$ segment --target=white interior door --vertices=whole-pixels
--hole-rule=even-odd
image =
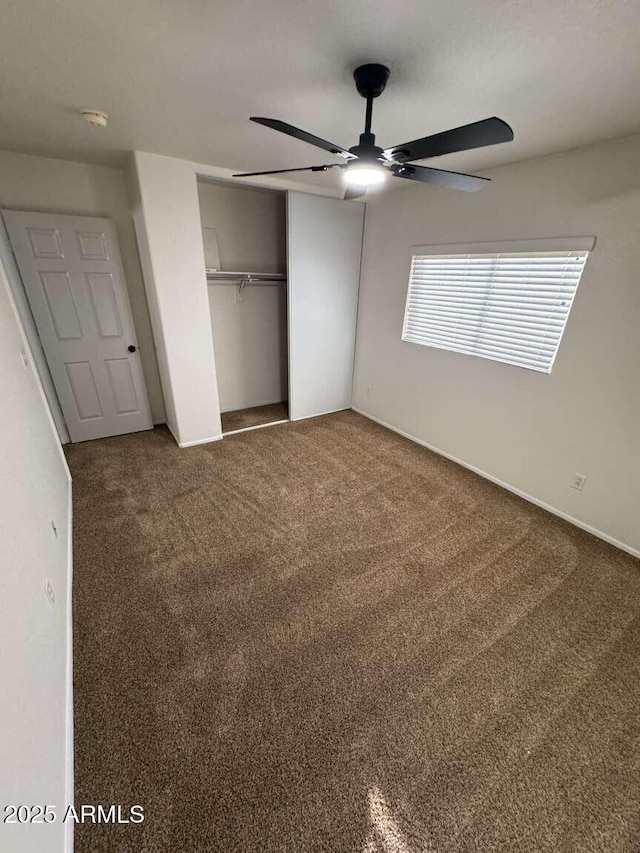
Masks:
[[[2,211],[51,374],[72,441],[76,442],[153,428],[114,224],[106,219],[13,211]]]
[[[288,268],[289,354],[289,412],[291,421],[351,407],[358,293],[364,217],[364,204],[291,191],[288,195]]]

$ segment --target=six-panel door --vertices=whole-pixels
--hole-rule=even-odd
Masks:
[[[2,211],[44,351],[72,441],[76,442],[153,428],[114,224],[110,220],[30,212]]]

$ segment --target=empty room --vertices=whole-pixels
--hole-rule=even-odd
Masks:
[[[628,0],[287,1],[5,0],[0,13],[0,852],[4,853],[635,853],[640,847],[640,5]]]

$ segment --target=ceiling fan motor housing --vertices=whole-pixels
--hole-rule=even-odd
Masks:
[[[383,149],[375,145],[375,135],[370,133],[363,133],[360,136],[358,145],[349,148],[349,152],[355,155],[360,161],[376,163],[384,160],[383,153]]]

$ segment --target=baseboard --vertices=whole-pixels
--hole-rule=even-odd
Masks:
[[[73,695],[73,539],[72,531],[73,527],[72,480],[69,475],[69,494],[67,541],[67,613],[66,636],[66,698],[65,721],[65,808],[74,803],[74,718]],[[64,853],[73,853],[74,845],[74,826],[73,821],[69,821],[65,824],[64,833]]]
[[[201,445],[218,441],[223,439],[223,435],[221,434],[216,436],[208,438],[193,441],[189,442],[177,442],[180,448],[186,448]]]
[[[235,434],[261,429],[282,424],[289,423],[289,419],[281,419],[283,420],[273,421],[266,423],[224,432],[222,437],[227,437]]]
[[[337,409],[324,411],[315,413],[310,415],[306,415],[302,417],[294,418],[290,418],[291,421],[300,421],[313,418],[320,417],[326,415],[348,410],[353,407],[349,406],[345,406]],[[353,410],[357,411],[356,409]]]
[[[581,521],[484,471],[430,444],[395,426],[378,418],[355,406],[351,406],[354,411],[390,430],[456,463],[529,502],[545,510],[637,558],[640,558],[640,550],[636,549]]]
[[[182,442],[176,434],[170,424],[167,421],[166,426],[176,442],[179,448],[183,449],[190,447],[213,442],[221,440],[223,438],[222,434],[216,436],[189,442]]]

